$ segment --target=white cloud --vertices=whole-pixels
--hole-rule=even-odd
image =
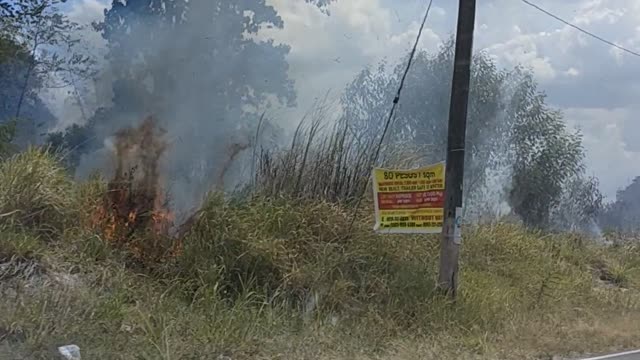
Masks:
[[[564,72],[564,73],[566,76],[575,77],[580,75],[580,71],[574,67],[571,67]]]
[[[273,29],[264,31],[262,35],[292,46],[288,59],[290,64],[290,75],[295,80],[298,93],[299,108],[289,113],[290,121],[297,121],[299,116],[310,107],[315,99],[322,96],[329,90],[336,97],[351,79],[360,71],[367,66],[375,65],[385,58],[394,61],[406,55],[415,40],[422,14],[416,14],[408,21],[402,22],[399,14],[392,8],[384,6],[381,0],[340,0],[332,4],[329,8],[331,15],[327,16],[313,6],[298,0],[270,0],[269,2],[277,9],[285,24],[284,30]],[[424,30],[420,47],[434,51],[442,38],[428,25]],[[446,17],[446,10],[434,6],[431,13],[431,18]]]
[[[573,23],[579,26],[587,26],[593,24],[591,23],[604,22],[610,24],[615,24],[625,13],[624,9],[620,8],[613,9],[606,6],[605,2],[601,0],[596,0],[594,1],[588,1],[583,4],[574,18]]]
[[[79,2],[74,2],[72,8],[68,12],[69,18],[80,23],[89,23],[93,21],[98,21],[102,19],[104,9],[107,7],[107,3],[105,1],[93,0],[82,0]]]
[[[610,199],[614,199],[616,191],[630,183],[633,178],[640,175],[640,148],[635,148],[633,144],[627,144],[627,127],[635,112],[625,108],[608,109],[602,108],[572,108],[564,110],[568,124],[581,130],[584,136],[583,140],[587,153],[587,163],[590,173],[600,178],[602,192]]]
[[[419,29],[420,24],[413,22],[405,32],[390,36],[390,47],[404,52],[403,55],[415,42]],[[423,31],[419,45],[419,48],[429,51],[435,51],[440,43],[444,40],[432,29],[426,27]],[[386,55],[385,53],[381,54],[378,54],[378,57]]]
[[[640,145],[640,126],[634,117],[638,110],[635,104],[640,93],[640,74],[637,70],[640,60],[600,42],[518,1],[506,0],[489,0],[478,5],[476,49],[484,49],[496,59],[501,66],[510,67],[517,65],[528,66],[534,71],[542,89],[549,94],[548,101],[564,110],[569,124],[582,126],[590,170],[600,177],[603,189],[609,197],[636,175],[640,175]],[[300,108],[283,116],[294,117],[305,111],[316,98],[331,90],[336,97],[348,81],[365,66],[375,64],[384,58],[393,60],[405,55],[414,41],[425,5],[422,1],[374,0],[339,0],[330,6],[331,17],[301,0],[268,0],[279,12],[285,23],[285,30],[268,30],[264,35],[290,45],[290,75],[296,82]],[[537,0],[536,4],[586,29],[624,46],[640,51],[640,0],[605,0]],[[430,51],[454,32],[457,9],[454,2],[443,2],[432,9],[420,46]],[[100,19],[105,0],[80,0],[72,7],[69,14],[75,19],[86,22]],[[101,40],[98,35],[93,41],[98,47]],[[617,168],[608,168],[617,163]]]
[[[548,81],[554,79],[557,71],[552,64],[549,56],[541,55],[537,44],[540,38],[548,37],[549,35],[545,33],[535,34],[525,34],[521,33],[520,29],[516,27],[515,32],[518,34],[510,40],[503,43],[499,43],[484,49],[490,54],[500,63],[506,67],[512,67],[521,65],[532,69],[541,81]]]
[[[640,95],[640,74],[637,70],[639,59],[603,43],[527,6],[506,5],[506,0],[496,0],[485,6],[483,22],[494,23],[501,19],[502,34],[497,31],[479,32],[479,43],[486,46],[499,63],[505,66],[521,64],[532,68],[543,90],[549,95],[548,101],[564,110],[568,124],[582,127],[589,169],[600,178],[603,191],[609,197],[614,196],[616,190],[627,185],[632,178],[640,175],[640,144],[640,124],[635,116],[638,112],[635,99]],[[601,0],[578,0],[562,2],[547,0],[537,0],[540,6],[598,35],[636,51],[640,51],[640,32],[637,25],[640,20],[640,2],[636,0],[619,0],[614,2]],[[504,3],[503,13],[486,10]]]

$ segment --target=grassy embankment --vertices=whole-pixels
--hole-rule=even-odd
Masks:
[[[433,292],[437,268],[437,238],[421,236],[380,236],[373,233],[368,213],[364,213],[349,232],[350,210],[317,198],[304,200],[285,196],[259,196],[228,199],[212,194],[181,242],[181,250],[150,261],[139,253],[163,244],[138,239],[134,242],[116,245],[105,240],[104,233],[91,228],[92,209],[100,202],[107,184],[99,180],[80,183],[72,181],[52,157],[34,150],[4,160],[0,166],[0,358],[49,359],[56,346],[73,343],[79,345],[87,359],[228,359],[266,358],[297,359],[374,359],[550,358],[554,355],[597,352],[640,346],[640,246],[632,244],[602,248],[574,235],[552,235],[528,231],[516,225],[496,224],[467,228],[462,257],[462,287],[457,304],[449,303]]]

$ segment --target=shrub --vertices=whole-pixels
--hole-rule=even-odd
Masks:
[[[389,301],[394,281],[403,281],[412,277],[405,274],[424,274],[429,266],[414,256],[419,253],[413,246],[425,246],[425,240],[417,237],[403,238],[401,247],[397,237],[389,236],[377,236],[371,233],[371,223],[358,221],[351,230],[351,214],[341,207],[325,202],[279,198],[255,198],[247,200],[224,200],[220,194],[213,194],[195,218],[183,241],[183,248],[176,265],[182,277],[200,282],[196,285],[215,286],[228,295],[240,294],[248,290],[260,293],[268,298],[283,296],[290,304],[302,306],[304,302],[312,302],[308,305],[329,310],[364,307],[365,303],[384,303]],[[421,282],[432,282],[431,276],[422,276],[417,285]],[[428,241],[429,248],[437,242]],[[314,297],[320,297],[319,302],[315,303]]]

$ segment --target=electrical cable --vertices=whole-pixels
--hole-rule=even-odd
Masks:
[[[419,30],[414,44],[409,56],[408,61],[395,96],[380,139],[373,157],[371,158],[370,163],[372,167],[375,165],[379,158],[382,146],[387,133],[395,114],[397,107],[399,103],[403,88],[414,58],[431,9],[434,0],[430,0]],[[355,207],[352,219],[350,224],[348,233],[350,234],[353,226],[355,222],[358,211],[361,204],[364,193],[366,190],[366,184],[362,188],[362,190],[358,197]]]
[[[627,53],[635,56],[640,57],[640,53],[626,48],[616,44],[613,42],[573,24],[568,21],[563,19],[556,15],[527,0],[520,0],[524,3],[555,19],[583,33],[604,43],[623,51]]]

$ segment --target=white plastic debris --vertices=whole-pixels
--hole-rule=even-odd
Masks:
[[[67,360],[81,360],[80,348],[76,345],[67,345],[58,348],[59,353]]]

